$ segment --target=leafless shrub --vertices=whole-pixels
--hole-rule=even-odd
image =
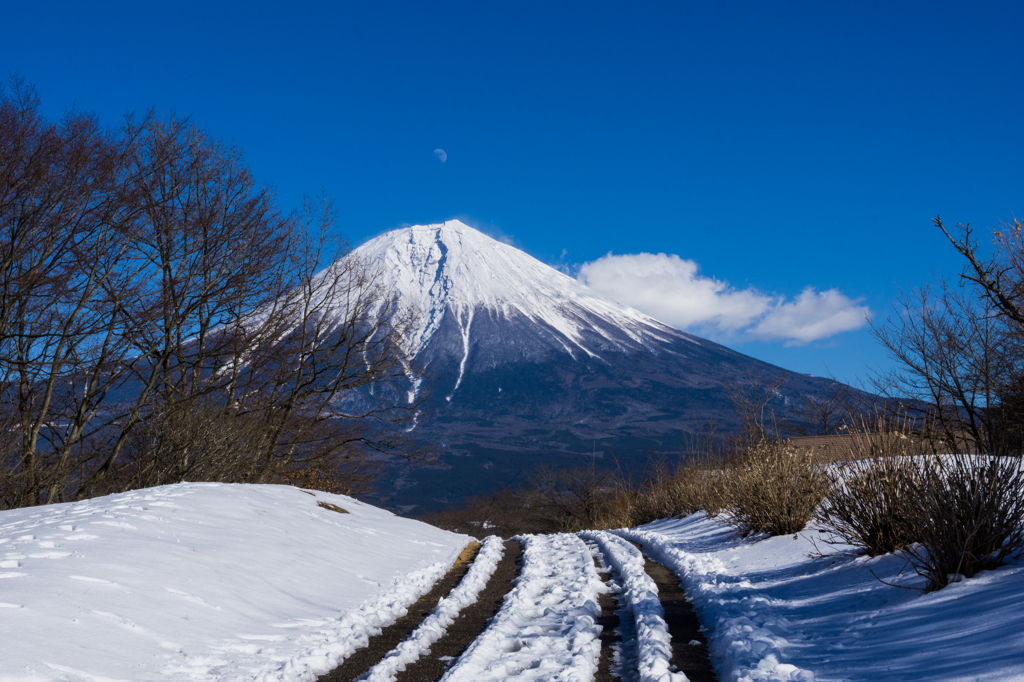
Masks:
[[[920,510],[914,499],[915,483],[924,473],[919,459],[915,459],[928,444],[912,427],[913,422],[906,414],[887,417],[885,413],[878,413],[872,423],[862,419],[857,427],[849,432],[846,438],[847,451],[843,462],[826,469],[829,479],[829,489],[815,516],[826,532],[825,542],[831,544],[848,544],[866,548],[871,556],[894,552],[918,541],[915,532]]]
[[[917,542],[906,549],[905,554],[917,573],[926,578],[928,590],[937,590],[962,576],[968,579],[981,571],[992,569],[1002,564],[1006,558],[1024,552],[1024,466],[1020,458],[979,455],[930,456],[913,482],[911,501],[921,512],[913,517],[914,523],[911,533]]]
[[[613,519],[628,521],[628,493],[619,493],[624,487],[621,477],[612,469],[593,465],[561,469],[542,467],[535,474],[528,489],[523,494],[524,502],[528,517],[538,526],[546,526],[548,532],[574,532],[578,530],[600,528],[616,524]]]
[[[918,510],[913,507],[912,486],[920,468],[911,458],[900,456],[882,456],[877,458],[858,460],[840,465],[830,473],[830,488],[815,516],[828,535],[825,541],[831,544],[841,543],[864,547],[872,556],[894,552],[914,542],[913,533]]]
[[[740,455],[728,462],[718,483],[725,502],[724,521],[746,535],[765,533],[773,536],[800,532],[812,517],[828,488],[828,478],[823,468],[816,464],[812,452],[799,452],[784,441],[762,440],[751,445]]]
[[[637,491],[630,504],[628,521],[625,525],[633,526],[647,523],[660,519],[688,515],[702,510],[713,516],[718,514],[724,506],[722,479],[725,475],[722,462],[701,457],[692,457],[680,465],[671,474],[663,470],[662,475],[653,477]]]

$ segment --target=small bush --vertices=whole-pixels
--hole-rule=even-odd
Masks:
[[[829,471],[829,490],[814,517],[828,534],[825,541],[830,544],[842,543],[866,548],[871,556],[891,553],[904,548],[916,541],[914,533],[920,510],[916,508],[912,501],[915,480],[921,475],[920,465],[911,458],[899,455],[887,455],[871,459],[857,460],[840,465]]]
[[[929,458],[914,481],[911,501],[920,510],[910,531],[919,542],[904,550],[916,573],[926,578],[928,591],[940,589],[960,575],[966,578],[1001,565],[1006,558],[1024,551],[1024,465],[1019,457],[999,457],[983,455],[948,455]]]
[[[721,480],[723,473],[721,465],[705,460],[698,459],[685,462],[671,475],[654,476],[637,492],[630,506],[628,525],[640,525],[660,519],[687,515],[703,510],[713,517],[724,507]]]
[[[895,552],[917,541],[916,529],[921,508],[913,502],[914,485],[924,473],[920,459],[912,456],[922,451],[921,439],[914,435],[911,421],[904,414],[888,419],[878,414],[872,424],[863,419],[847,440],[846,461],[829,469],[830,487],[815,517],[828,533],[825,541],[831,544],[845,544],[863,547],[873,556]]]
[[[765,533],[773,536],[797,533],[806,526],[828,489],[829,482],[825,470],[816,464],[812,452],[799,452],[785,441],[775,441],[765,439],[751,444],[744,453],[731,461],[718,482],[725,502],[724,521],[747,535]]]

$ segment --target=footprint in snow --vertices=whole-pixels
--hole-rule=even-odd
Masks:
[[[131,524],[123,522],[111,521],[94,521],[89,523],[93,525],[104,525],[118,528],[134,530],[138,528]]]
[[[220,611],[222,607],[211,605],[201,598],[192,594],[173,588],[164,586],[164,589],[170,593],[180,597],[190,602]]]
[[[72,575],[68,577],[75,580],[93,583],[104,584],[120,588],[121,586],[114,582],[103,579],[83,576]]]
[[[57,551],[51,551],[49,552],[41,552],[30,554],[29,553],[28,558],[39,559],[60,559],[69,557],[73,555],[73,552]]]

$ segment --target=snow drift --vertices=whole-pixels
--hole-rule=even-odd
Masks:
[[[193,484],[163,486],[74,503],[7,511],[0,514],[0,680],[310,680],[332,668],[380,629],[394,621],[449,568],[469,538],[399,517],[344,496],[273,485]],[[347,514],[319,506],[320,502],[335,505]]]

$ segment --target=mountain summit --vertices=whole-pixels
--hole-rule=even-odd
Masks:
[[[780,416],[796,398],[829,392],[834,382],[785,371],[702,338],[681,331],[591,291],[588,287],[513,247],[489,237],[458,221],[388,231],[352,252],[376,272],[382,284],[397,294],[401,303],[419,313],[420,325],[404,341],[417,369],[409,369],[413,392],[426,387],[426,407],[412,435],[441,450],[444,467],[396,474],[384,499],[394,506],[431,508],[522,479],[538,464],[577,464],[581,457],[630,468],[644,466],[652,454],[673,454],[685,449],[690,433],[712,421],[724,432],[738,425],[726,387],[756,379],[768,383],[787,375],[776,400]]]
[[[698,337],[685,334],[640,312],[595,293],[581,283],[513,247],[496,240],[457,220],[393,230],[370,241],[352,254],[377,271],[385,288],[397,293],[403,305],[411,307],[419,314],[420,326],[406,341],[408,353],[417,358],[429,348],[459,358],[459,370],[453,390],[458,386],[472,353],[490,364],[511,359],[538,358],[550,352],[567,354],[571,358],[601,360],[603,352],[637,352],[683,339],[700,344]],[[490,334],[510,326],[521,330],[514,338],[489,338]]]
[[[414,341],[414,352],[421,350],[438,330],[445,315],[450,314],[465,332],[470,328],[474,314],[479,311],[492,317],[510,320],[520,317],[545,326],[555,333],[564,349],[571,354],[579,352],[593,356],[584,339],[585,332],[591,328],[593,318],[600,317],[630,337],[629,347],[642,346],[644,334],[655,328],[671,335],[678,332],[652,318],[597,294],[581,283],[511,246],[496,240],[457,220],[442,223],[394,230],[372,240],[356,250],[355,255],[380,268],[387,282],[406,304],[416,307],[424,321],[422,332]],[[617,343],[618,339],[607,337],[610,342]]]

